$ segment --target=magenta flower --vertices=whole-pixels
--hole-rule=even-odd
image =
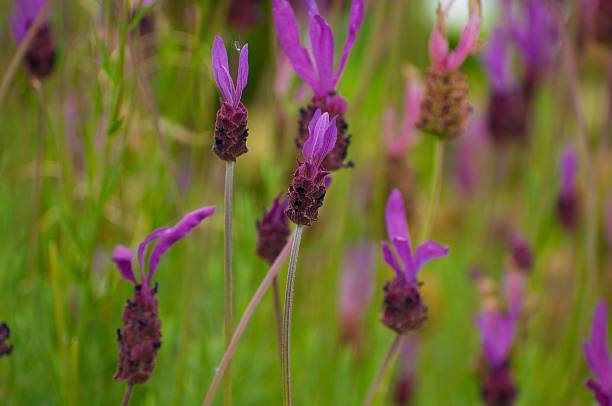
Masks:
[[[38,30],[28,48],[24,58],[25,65],[30,75],[40,79],[47,77],[52,72],[55,61],[56,51],[49,21],[46,15],[43,23],[39,26]],[[48,0],[15,0],[13,12],[10,19],[12,35],[15,41],[18,45],[22,42],[36,17],[42,10]]]
[[[155,366],[156,354],[161,345],[161,334],[157,300],[155,296],[157,292],[157,283],[153,288],[151,281],[161,258],[173,245],[185,237],[202,221],[214,213],[215,207],[204,207],[188,214],[177,224],[173,227],[165,227],[157,229],[147,236],[138,247],[137,256],[140,272],[140,277],[138,282],[132,268],[134,253],[129,249],[123,246],[116,246],[112,258],[123,278],[133,283],[135,287],[133,296],[127,303],[122,316],[124,327],[117,331],[119,343],[119,362],[118,369],[114,377],[117,380],[125,380],[132,385],[146,382],[152,373]],[[151,251],[148,262],[145,267],[145,258],[148,245],[158,240]]]
[[[308,0],[309,18],[309,29],[311,52],[300,42],[300,33],[296,18],[292,8],[287,0],[273,0],[272,7],[275,28],[281,47],[295,71],[308,85],[313,91],[314,95],[308,107],[300,109],[299,132],[296,141],[297,148],[301,149],[309,135],[308,126],[318,108],[336,118],[337,133],[336,144],[333,150],[326,158],[323,165],[326,170],[335,170],[352,165],[345,162],[351,137],[347,134],[348,126],[344,117],[347,107],[347,101],[336,93],[336,88],[347,61],[363,19],[364,5],[362,0],[353,0],[350,11],[348,33],[338,65],[334,71],[334,39],[332,29],[321,15],[314,0]]]
[[[347,248],[345,252],[340,283],[340,293],[338,306],[342,335],[343,339],[354,343],[359,344],[361,340],[361,324],[371,300],[373,292],[373,266],[374,258],[372,248],[370,242],[366,241],[358,245]]]
[[[6,342],[10,337],[10,330],[8,325],[3,321],[0,325],[0,357],[6,356],[10,355],[13,349],[13,345],[9,344]]]
[[[569,230],[573,230],[577,226],[578,218],[578,195],[576,177],[578,166],[578,158],[576,150],[572,145],[568,145],[563,149],[559,164],[559,175],[560,189],[557,201],[557,212],[563,226]]]
[[[585,356],[589,368],[594,378],[586,380],[586,385],[593,393],[596,399],[601,406],[612,406],[612,360],[607,348],[607,309],[605,301],[601,300],[596,307],[592,326],[592,330],[590,340],[582,343]]]
[[[288,219],[284,212],[288,206],[288,201],[285,197],[281,202],[282,195],[278,195],[273,201],[272,206],[269,210],[265,211],[262,219],[257,221],[256,225],[258,233],[257,250],[256,248],[257,255],[264,259],[270,264],[272,264],[284,247],[289,237],[291,231],[289,225]]]
[[[246,142],[248,135],[247,123],[248,119],[248,111],[241,101],[241,97],[247,83],[249,67],[248,62],[248,44],[243,45],[240,51],[237,79],[235,85],[230,73],[227,51],[221,38],[216,35],[212,50],[212,63],[216,84],[222,96],[222,104],[217,113],[215,125],[215,133],[213,151],[224,161],[235,161],[237,157],[247,152]]]
[[[423,130],[445,138],[453,138],[459,136],[463,131],[466,119],[472,109],[467,100],[468,86],[464,76],[459,72],[459,68],[467,57],[478,49],[477,43],[481,24],[478,6],[471,10],[469,20],[454,51],[450,51],[446,36],[445,23],[445,11],[438,5],[438,20],[432,31],[429,42],[429,53],[431,65],[427,72],[426,89],[421,108],[422,113],[419,125]]]
[[[390,282],[385,285],[385,296],[383,308],[383,324],[400,334],[416,328],[426,319],[427,308],[422,303],[419,289],[420,283],[417,279],[417,275],[421,267],[427,262],[433,259],[446,256],[450,249],[433,241],[427,241],[419,245],[413,253],[405,212],[403,200],[400,191],[394,188],[387,201],[385,216],[389,240],[395,249],[395,254],[388,242],[382,241],[382,248],[384,261],[396,272],[396,277]]]
[[[424,92],[424,86],[417,78],[413,78],[405,87],[404,96],[404,103],[401,123],[398,124],[397,115],[393,109],[389,108],[385,111],[383,122],[383,126],[384,130],[383,134],[385,145],[385,151],[388,156],[396,158],[404,156],[407,149],[414,140],[415,128],[420,119],[421,111],[421,104]]]
[[[288,197],[289,204],[285,212],[288,218],[296,224],[309,226],[318,218],[318,209],[322,206],[325,195],[330,182],[329,172],[325,171],[322,165],[324,159],[334,148],[337,136],[336,117],[330,120],[328,113],[322,113],[319,108],[315,113],[308,127],[309,136],[303,146],[302,151],[305,161],[299,164],[298,168],[294,173],[294,178],[289,188]]]

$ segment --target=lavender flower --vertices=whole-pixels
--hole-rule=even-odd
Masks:
[[[257,250],[256,248],[257,255],[264,259],[271,265],[282,250],[286,243],[291,232],[287,218],[285,214],[288,205],[288,201],[286,198],[281,201],[281,194],[273,200],[272,206],[269,210],[265,211],[262,219],[257,221],[256,225],[258,234]]]
[[[559,173],[560,189],[557,201],[557,212],[560,220],[564,227],[569,230],[574,230],[577,225],[579,212],[578,213],[579,206],[577,188],[576,175],[578,164],[578,159],[576,151],[573,146],[569,145],[562,151],[559,167]]]
[[[318,210],[322,205],[328,187],[331,181],[329,174],[322,166],[323,160],[335,148],[337,135],[336,118],[329,120],[329,113],[322,113],[319,108],[315,113],[308,127],[309,136],[303,146],[302,151],[305,161],[299,165],[293,176],[293,181],[289,187],[288,206],[285,212],[288,218],[296,224],[309,226],[318,218]]]
[[[360,345],[362,335],[361,326],[362,321],[372,297],[373,291],[373,254],[371,244],[367,241],[358,245],[349,247],[345,252],[340,283],[340,294],[338,307],[340,318],[341,332],[343,340],[351,342],[356,346]]]
[[[10,355],[13,349],[13,346],[5,342],[10,338],[10,330],[7,324],[3,322],[4,323],[0,323],[0,357]]]
[[[119,345],[119,366],[114,378],[118,380],[126,380],[130,385],[145,383],[151,375],[155,366],[156,354],[161,345],[161,324],[159,319],[158,302],[155,296],[157,292],[157,283],[153,288],[151,281],[161,258],[173,245],[185,237],[202,221],[214,213],[214,207],[204,207],[188,214],[177,224],[173,227],[166,227],[157,229],[147,236],[138,247],[137,258],[140,270],[140,281],[138,282],[134,274],[132,266],[134,255],[131,250],[123,246],[116,246],[112,257],[123,278],[133,283],[135,287],[133,297],[127,301],[122,317],[124,325],[122,329],[117,330]],[[152,250],[145,270],[145,258],[148,245],[158,239]]]
[[[419,125],[422,129],[444,138],[455,138],[463,131],[466,119],[472,109],[467,100],[468,86],[464,76],[458,70],[469,54],[474,53],[477,49],[477,42],[480,30],[479,6],[470,11],[470,16],[467,24],[462,34],[458,45],[454,51],[450,51],[446,37],[445,20],[445,12],[439,4],[437,11],[438,20],[432,31],[429,42],[429,52],[431,65],[427,72],[426,89],[421,108],[422,115]]]
[[[51,27],[47,17],[45,19],[38,29],[26,52],[24,59],[26,68],[30,75],[39,79],[45,79],[52,71],[54,66],[56,54],[56,49],[51,31]],[[23,41],[29,28],[32,24],[37,16],[45,6],[47,0],[15,0],[13,12],[11,16],[11,29],[15,41],[18,45]]]
[[[600,406],[612,406],[612,360],[607,348],[607,308],[604,300],[600,300],[596,307],[592,326],[592,330],[590,340],[582,343],[583,348],[588,365],[594,378],[586,380],[586,385],[593,393]]]
[[[417,279],[417,275],[421,267],[430,260],[448,255],[449,249],[433,241],[427,241],[419,245],[413,253],[405,213],[403,200],[400,191],[396,189],[391,192],[387,202],[385,213],[389,242],[383,241],[382,248],[384,260],[396,272],[396,277],[384,287],[385,292],[382,323],[399,334],[418,328],[426,318],[427,309],[422,302],[419,288],[421,284]],[[390,248],[389,241],[394,246],[395,252]],[[400,257],[399,263],[395,255]]]
[[[513,261],[516,266],[520,270],[524,272],[529,272],[533,267],[534,260],[533,256],[533,252],[531,247],[529,243],[524,237],[517,233],[515,233],[512,237],[510,242]]]
[[[482,386],[482,397],[487,406],[504,406],[513,404],[517,391],[511,372],[510,353],[514,342],[516,325],[522,306],[524,293],[524,274],[516,272],[510,272],[506,274],[505,289],[507,304],[507,310],[501,310],[496,307],[485,309],[479,316],[476,322],[481,334],[482,346],[482,355],[486,368]]]
[[[344,118],[347,107],[347,101],[336,93],[336,87],[343,72],[351,50],[362,22],[364,6],[363,0],[353,0],[350,11],[347,38],[344,44],[343,51],[337,66],[334,72],[334,39],[332,29],[321,15],[315,1],[308,1],[309,15],[309,29],[311,52],[301,43],[299,29],[295,15],[291,6],[287,0],[272,0],[272,9],[275,27],[281,47],[295,71],[309,86],[315,94],[306,109],[300,109],[299,134],[296,140],[297,148],[301,149],[308,137],[308,125],[317,109],[336,117],[337,137],[334,149],[324,161],[324,167],[328,170],[337,170],[350,164],[344,162],[351,137],[347,133],[348,126]]]
[[[214,143],[213,150],[224,161],[235,161],[237,157],[247,152],[246,142],[248,135],[247,123],[248,117],[248,112],[241,100],[242,93],[247,83],[249,67],[248,62],[248,44],[243,45],[240,51],[239,63],[236,86],[230,74],[227,52],[222,39],[216,35],[212,50],[212,62],[215,80],[222,96],[222,104],[216,115]]]

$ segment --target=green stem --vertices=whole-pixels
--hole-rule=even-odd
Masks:
[[[298,225],[295,231],[295,235],[291,250],[285,295],[285,300],[283,316],[283,321],[281,353],[282,360],[281,364],[282,370],[283,392],[284,406],[292,406],[291,387],[290,364],[290,346],[291,324],[291,319],[293,303],[293,297],[298,255],[303,229],[303,225]]]
[[[371,405],[373,401],[377,391],[377,389],[391,360],[392,360],[401,343],[403,336],[397,333],[396,336],[392,342],[385,356],[381,365],[378,370],[376,375],[369,388],[365,399],[363,405],[367,406]]]
[[[433,175],[431,186],[430,199],[428,205],[425,223],[422,229],[421,242],[429,238],[430,238],[431,230],[441,191],[444,154],[444,144],[442,140],[436,139],[435,143]]]
[[[227,161],[226,165],[224,204],[225,212],[224,221],[224,260],[225,292],[225,332],[226,346],[230,345],[233,333],[233,302],[232,249],[232,211],[233,193],[234,161]],[[231,363],[228,363],[226,375],[224,383],[224,405],[231,405],[231,397],[232,393],[231,380]]]

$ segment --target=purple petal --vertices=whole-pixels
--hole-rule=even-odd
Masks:
[[[402,238],[395,237],[392,242],[395,248],[398,255],[404,264],[405,274],[407,280],[412,281],[416,279],[416,275],[418,270],[414,267],[410,245],[408,241]]]
[[[18,1],[14,1],[14,8],[10,18],[10,22],[12,34],[15,41],[18,45],[22,41],[26,34],[29,27],[45,5],[47,0],[20,0]]]
[[[311,132],[302,149],[302,153],[306,161],[316,166],[320,165],[323,160],[326,156],[335,146],[337,135],[337,130],[335,118],[329,121],[329,113],[323,113],[320,116],[314,126],[314,130]],[[308,128],[312,128],[312,121]]]
[[[523,273],[519,272],[507,272],[505,276],[504,285],[504,290],[507,302],[508,302],[509,314],[514,319],[518,318],[523,303],[525,278]]]
[[[349,18],[348,33],[347,38],[344,44],[343,51],[336,71],[333,78],[332,87],[335,88],[344,70],[348,57],[356,39],[356,36],[362,24],[364,11],[364,4],[363,0],[353,0],[352,3]]]
[[[429,54],[432,66],[437,69],[441,69],[445,68],[447,58],[449,53],[449,49],[448,42],[445,35],[440,26],[440,23],[437,23],[434,27],[430,36],[428,47],[429,49]]]
[[[322,112],[320,108],[318,108],[315,112],[308,126],[308,128],[309,134],[310,134],[314,133],[315,127],[321,116]]]
[[[237,103],[240,101],[243,91],[247,84],[249,70],[248,57],[248,44],[245,44],[240,51],[238,72],[234,102]]]
[[[480,314],[476,322],[481,334],[482,346],[482,350],[485,357],[490,366],[494,367],[502,364],[506,361],[514,340],[514,321],[500,313],[491,311],[486,311]]]
[[[450,70],[457,70],[465,60],[468,55],[476,51],[478,38],[480,31],[481,21],[479,16],[476,14],[471,16],[461,36],[459,43],[453,52],[448,56],[447,67]]]
[[[589,367],[606,393],[612,393],[612,362],[607,347],[607,310],[605,302],[602,300],[597,303],[594,317],[590,341],[583,344],[583,346]]]
[[[386,204],[385,215],[387,230],[389,241],[393,242],[396,237],[404,240],[408,243],[408,245],[412,252],[410,235],[409,234],[408,227],[405,215],[405,209],[401,193],[398,189],[394,189],[389,196]]]
[[[199,209],[188,214],[176,225],[167,231],[153,249],[149,261],[149,271],[146,278],[149,284],[155,272],[161,258],[174,244],[185,237],[202,221],[213,214],[216,209],[212,206]]]
[[[332,182],[332,176],[331,174],[326,176],[325,177],[323,181],[323,185],[326,190],[329,189],[330,186]]]
[[[386,241],[381,242],[382,249],[384,261],[396,272],[397,277],[404,278],[405,276],[403,271],[395,256]]]
[[[426,241],[418,246],[414,254],[414,266],[417,272],[425,263],[433,259],[446,256],[449,252],[449,248],[438,243],[433,241]]]
[[[219,36],[215,36],[212,51],[212,62],[215,80],[224,100],[228,103],[234,105],[234,93],[235,93],[233,81],[230,75],[227,53],[223,40]]]
[[[139,266],[140,266],[141,272],[144,272],[144,259],[146,252],[147,246],[153,241],[163,236],[169,229],[169,227],[163,227],[155,230],[148,235],[139,245],[137,253]]]
[[[509,61],[509,54],[508,33],[502,26],[495,30],[491,36],[488,44],[484,51],[482,58],[483,63],[493,87],[499,90],[507,89],[512,83]]]
[[[300,37],[299,30],[293,10],[287,0],[273,0],[272,7],[273,18],[276,32],[281,46],[289,61],[298,75],[318,94],[318,82],[316,77],[316,73],[307,49],[300,43]]]
[[[577,153],[575,149],[571,144],[565,147],[562,153],[559,168],[559,174],[560,178],[561,190],[566,192],[570,192],[574,190],[576,182],[576,175],[578,164],[578,158]]]
[[[115,263],[121,274],[123,278],[128,280],[135,284],[136,284],[136,280],[133,272],[132,265],[132,261],[133,253],[129,248],[120,245],[115,247],[112,255],[112,259]]]
[[[319,14],[311,16],[309,27],[312,53],[317,67],[319,87],[321,92],[328,93],[334,90],[334,84],[332,83],[334,50],[334,42],[332,30],[327,23]]]

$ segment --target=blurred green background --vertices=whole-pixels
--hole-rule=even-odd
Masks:
[[[275,91],[278,49],[267,0],[257,6],[261,15],[250,29],[228,24],[229,2],[172,0],[152,8],[156,26],[149,51],[138,57],[144,39],[130,33],[130,6],[120,1],[58,0],[52,5],[51,24],[58,51],[55,71],[36,92],[22,68],[16,73],[0,113],[0,319],[10,324],[13,355],[0,359],[0,403],[8,405],[118,405],[126,385],[112,379],[117,363],[116,329],[121,326],[121,310],[133,287],[120,277],[109,257],[117,243],[135,247],[151,229],[175,223],[187,210],[215,204],[219,211],[164,257],[157,273],[163,340],[152,379],[134,389],[133,405],[195,405],[202,400],[223,353],[223,164],[210,150],[219,96],[212,78],[210,52],[213,36],[219,32],[227,42],[249,43],[251,71],[243,100],[249,111],[249,153],[237,160],[235,180],[235,311],[237,320],[269,267],[255,255],[257,221],[274,196],[287,188],[297,155],[293,143],[299,107],[308,101],[300,95],[301,80],[291,75],[288,92]],[[579,342],[588,335],[594,300],[611,295],[612,255],[603,235],[604,203],[612,191],[610,134],[601,136],[609,94],[605,84],[610,55],[587,51],[580,58],[580,93],[591,136],[588,155],[581,148],[579,182],[585,188],[584,164],[587,155],[596,189],[596,266],[588,266],[586,225],[572,235],[563,231],[555,216],[558,152],[567,141],[578,143],[578,129],[567,92],[565,72],[560,64],[538,93],[529,146],[474,151],[473,161],[484,160],[473,195],[462,194],[456,183],[455,164],[459,141],[447,144],[443,186],[432,238],[451,247],[450,256],[427,265],[422,274],[429,319],[415,335],[419,343],[414,405],[474,405],[480,402],[478,373],[479,337],[473,321],[479,309],[478,293],[469,275],[473,265],[498,280],[509,258],[506,246],[491,236],[492,224],[500,220],[519,230],[533,245],[537,264],[529,278],[527,304],[512,358],[519,392],[517,405],[586,405],[594,402],[582,382],[589,376]],[[359,405],[394,335],[379,322],[383,286],[394,274],[382,261],[378,243],[385,237],[383,209],[390,186],[385,176],[381,118],[386,107],[400,108],[404,83],[402,72],[409,63],[423,70],[428,66],[427,42],[434,15],[433,1],[368,1],[365,19],[338,90],[350,102],[346,118],[353,136],[349,156],[356,166],[336,173],[317,224],[305,232],[297,273],[292,344],[294,398],[297,405]],[[272,296],[270,291],[259,306],[239,346],[233,362],[233,394],[236,406],[281,404],[281,388]],[[358,350],[340,341],[338,302],[344,248],[368,239],[376,253],[374,295],[364,322],[364,341]],[[415,214],[410,221],[414,241],[420,233],[430,191],[434,138],[420,133],[408,156],[415,173]],[[489,86],[477,56],[469,58],[462,70],[468,79],[475,116],[483,113]],[[16,50],[7,24],[12,2],[0,3],[0,73],[5,71]],[[346,34],[346,5],[337,0],[328,13],[338,44]],[[376,404],[392,404],[393,367],[383,381]],[[483,43],[498,13],[487,3]],[[449,27],[454,43],[465,19]],[[283,292],[286,266],[278,278]],[[220,390],[215,404],[223,403]]]

